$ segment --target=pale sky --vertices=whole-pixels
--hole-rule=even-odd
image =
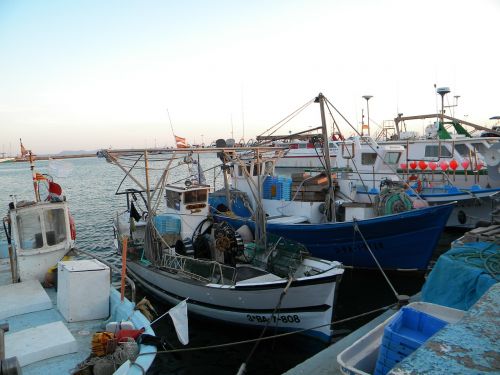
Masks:
[[[450,105],[454,95],[461,95],[455,115],[487,126],[489,117],[500,114],[499,36],[500,0],[282,0],[223,1],[35,0],[0,0],[0,152],[18,154],[18,139],[36,153],[56,153],[63,150],[88,150],[110,147],[116,148],[170,146],[174,144],[167,108],[177,135],[187,137],[189,142],[208,143],[218,138],[230,138],[232,128],[235,140],[253,138],[321,92],[354,124],[360,125],[362,108],[367,108],[363,95],[374,95],[369,103],[371,124],[394,118],[398,112],[408,115],[433,113],[437,110],[434,84],[451,87]],[[320,125],[318,107],[314,106],[280,132],[297,131]]]

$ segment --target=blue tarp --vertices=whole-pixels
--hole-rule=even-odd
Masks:
[[[490,242],[472,242],[453,248],[446,253],[441,255],[422,288],[422,301],[429,302],[463,310],[467,310],[478,301],[481,296],[494,284],[499,281],[498,266],[498,260],[500,253],[500,245]]]

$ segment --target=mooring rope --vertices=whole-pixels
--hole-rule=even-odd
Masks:
[[[399,302],[400,300],[400,296],[397,292],[387,276],[383,270],[383,269],[375,256],[372,251],[369,245],[363,235],[358,225],[358,221],[354,218],[353,220],[354,226],[354,230],[358,232],[360,236],[366,247],[370,253],[376,264],[379,269],[387,282],[392,290]]]
[[[252,343],[259,341],[270,340],[303,333],[307,331],[314,330],[328,326],[339,325],[337,324],[345,323],[369,315],[392,308],[399,304],[395,303],[390,305],[385,306],[366,312],[353,316],[333,322],[309,328],[288,332],[252,339],[244,340],[228,343],[220,344],[189,348],[182,348],[170,350],[164,350],[155,352],[139,353],[138,357],[145,355],[160,354],[166,354],[182,352],[187,352],[199,350],[206,350],[222,348],[237,345],[242,345]]]

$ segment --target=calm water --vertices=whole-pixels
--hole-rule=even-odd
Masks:
[[[119,257],[114,253],[113,244],[112,219],[116,212],[125,210],[125,201],[120,197],[115,196],[115,191],[125,175],[120,169],[98,158],[82,158],[53,163],[46,161],[36,161],[36,169],[41,173],[48,173],[54,175],[54,180],[62,186],[69,202],[77,226],[77,246],[83,250],[92,251],[114,263],[119,265]],[[149,374],[235,374],[242,363],[246,360],[254,344],[244,344],[221,349],[200,350],[173,355],[158,355]],[[340,287],[336,316],[336,320],[368,311],[395,302],[394,296],[380,274],[376,272],[354,271],[346,271]],[[287,336],[289,337],[261,342],[259,346],[247,364],[247,374],[279,374],[301,362],[324,348],[324,344],[299,336]],[[260,332],[227,325],[190,316],[189,320],[190,340],[188,347],[201,347],[245,340],[258,337]],[[15,194],[18,200],[33,200],[33,188],[31,182],[31,172],[27,163],[2,163],[0,167],[0,214],[7,213],[8,203],[13,199],[8,195]],[[391,280],[399,294],[413,294],[419,291],[423,282],[423,276],[405,275],[391,276]],[[166,336],[173,347],[180,347],[168,317],[154,327],[158,335]],[[375,316],[372,316],[334,327],[338,330],[337,340],[350,331],[365,323]],[[450,241],[458,237],[461,233],[444,233],[435,255],[448,248]],[[163,313],[171,307],[150,298],[159,313]],[[204,168],[215,165],[217,161],[214,157],[201,161]],[[207,180],[214,181],[214,172],[206,173]],[[5,240],[3,228],[0,232],[0,240]],[[218,184],[222,182],[220,177],[216,175]]]

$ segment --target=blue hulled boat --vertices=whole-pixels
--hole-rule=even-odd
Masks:
[[[304,173],[294,173],[291,177],[275,176],[275,166],[280,153],[268,153],[257,150],[253,153],[228,152],[218,154],[224,164],[225,188],[212,194],[209,201],[216,221],[226,221],[237,228],[246,225],[255,233],[255,222],[266,222],[266,230],[271,233],[295,240],[305,245],[314,256],[339,261],[346,265],[363,268],[377,268],[377,262],[385,269],[393,270],[404,269],[426,270],[441,234],[454,206],[454,202],[432,207],[425,205],[415,205],[403,188],[397,184],[388,184],[369,202],[356,201],[356,185],[347,179],[341,173],[312,175]],[[321,105],[323,125],[323,145],[329,144],[323,108],[330,103],[320,94],[316,100]],[[324,146],[324,157],[325,170],[331,171],[329,148]],[[344,156],[353,159],[354,149],[349,148],[350,155]],[[370,158],[364,158],[360,164],[376,155],[374,150]]]
[[[298,241],[305,245],[313,255],[321,258],[338,261],[345,265],[363,268],[377,268],[376,264],[366,245],[367,244],[381,266],[385,269],[395,270],[402,269],[409,269],[426,270],[433,253],[446,222],[455,205],[453,203],[435,206],[361,220],[341,222],[333,222],[313,224],[303,223],[279,223],[280,218],[269,220],[266,227],[268,232]],[[246,225],[254,232],[255,223],[250,216],[250,211],[246,210],[241,202],[236,201],[232,211],[238,216],[230,217],[214,209],[215,220],[226,221],[236,228]],[[219,207],[227,202],[225,196],[217,193],[210,197],[211,207]],[[293,221],[293,217],[289,216],[289,221]]]

